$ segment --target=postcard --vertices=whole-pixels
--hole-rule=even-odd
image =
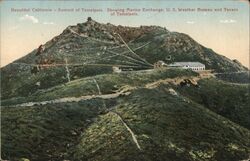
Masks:
[[[0,0],[1,14],[0,24],[1,52],[1,90],[0,94],[1,108],[1,155],[0,160],[5,161],[250,161],[250,138],[249,53],[249,2],[244,0],[226,0],[222,1],[208,0],[192,1],[154,0],[98,0],[94,1],[86,0],[28,1],[30,0],[16,1]]]

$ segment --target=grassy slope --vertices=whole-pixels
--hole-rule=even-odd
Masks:
[[[199,81],[199,88],[193,87],[189,87],[177,88],[178,91],[183,95],[189,98],[198,103],[203,105],[212,111],[213,111],[247,128],[250,129],[250,120],[249,118],[250,114],[250,110],[249,106],[250,102],[249,91],[249,85],[235,84],[231,84],[221,81],[214,79],[207,79]]]
[[[1,135],[2,153],[2,158],[14,160],[18,158],[29,158],[32,160],[62,160],[67,153],[68,149],[77,141],[79,134],[87,128],[87,126],[93,122],[102,108],[102,101],[98,100],[92,100],[77,103],[48,105],[44,106],[9,108],[4,108],[1,110],[2,114],[1,121],[3,130]]]
[[[245,84],[250,83],[250,74],[249,69],[247,72],[243,73],[234,73],[222,74],[216,75],[216,77],[222,80],[234,83],[240,83]]]
[[[179,77],[184,76],[195,76],[198,74],[191,71],[178,69],[159,69],[157,70],[147,71],[129,72],[113,74],[108,74],[98,75],[93,77],[89,77],[80,79],[64,84],[53,87],[46,90],[41,90],[33,94],[29,97],[20,97],[14,98],[7,100],[2,100],[2,105],[14,104],[23,102],[34,101],[52,100],[53,99],[67,97],[77,97],[85,95],[89,95],[98,94],[98,91],[93,80],[94,78],[99,84],[102,94],[107,94],[112,93],[123,86],[127,85],[134,86],[138,87],[143,86],[147,83],[153,82],[162,79]]]
[[[250,135],[249,131],[193,102],[180,96],[171,96],[164,88],[158,89],[139,89],[130,96],[122,100],[117,106],[117,112],[121,115],[137,136],[138,141],[142,148],[142,151],[136,148],[131,136],[116,115],[108,113],[100,117],[98,121],[90,126],[86,132],[82,135],[78,145],[72,149],[74,160],[103,161],[108,160],[112,161],[119,160],[132,160],[137,161],[142,160],[151,161],[156,160],[160,161],[173,160],[177,161],[190,160],[228,160],[232,161],[242,159],[248,157],[249,147],[250,144],[249,139]]]
[[[229,59],[224,56],[220,55],[216,53],[212,50],[201,45],[194,40],[189,36],[185,34],[176,32],[170,32],[166,33],[166,32],[160,30],[160,31],[152,33],[146,34],[142,36],[135,40],[136,43],[145,42],[152,42],[147,46],[136,51],[138,52],[136,53],[150,62],[155,62],[159,60],[167,61],[165,62],[170,63],[181,61],[181,62],[186,61],[197,61],[205,64],[207,69],[211,69],[220,72],[229,72],[241,70],[247,70],[247,68],[241,65],[236,63]],[[171,60],[169,60],[168,56],[171,56]]]
[[[170,160],[237,160],[242,158],[246,158],[249,150],[249,131],[212,112],[195,102],[202,104],[199,100],[185,98],[182,96],[173,96],[168,93],[168,89],[174,86],[165,84],[156,89],[138,89],[130,96],[124,96],[117,99],[106,102],[107,107],[115,107],[138,137],[138,140],[142,147],[143,153],[138,150],[132,140],[130,135],[123,125],[115,115],[103,111],[103,106],[102,101],[98,100],[83,101],[78,103],[67,103],[52,105],[17,108],[2,108],[2,128],[5,129],[2,133],[2,154],[3,158],[18,158],[25,157],[34,160],[60,160],[64,159],[79,160],[85,159],[94,160],[166,160],[167,157]],[[156,71],[149,73],[131,73],[127,75],[119,74],[94,76],[101,86],[102,93],[107,93],[111,92],[113,86],[119,87],[125,85],[134,85],[142,88],[145,83],[155,81],[161,79],[183,75],[193,75],[193,73],[173,70],[172,72]],[[49,92],[42,93],[49,98],[51,92],[60,97],[65,95],[68,96],[83,94],[90,89],[95,93],[96,87],[91,84],[91,89],[87,82],[93,78],[85,78],[78,81],[74,81],[64,86],[59,86]],[[205,88],[205,92],[210,88],[211,84],[210,80],[200,85],[200,89],[186,88],[177,91],[188,97],[191,92],[185,90],[201,91],[207,83],[209,88]],[[228,88],[227,84],[218,84],[215,80],[214,85],[222,86],[229,89],[225,93],[230,93],[236,89],[234,87]],[[239,89],[237,85],[238,93],[244,94],[245,88]],[[243,100],[235,100],[237,105]],[[86,88],[84,91],[81,87]]]

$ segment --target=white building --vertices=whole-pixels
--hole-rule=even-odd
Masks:
[[[170,67],[179,67],[185,69],[190,69],[194,71],[200,71],[205,70],[205,65],[199,62],[174,62],[174,63],[167,65]]]

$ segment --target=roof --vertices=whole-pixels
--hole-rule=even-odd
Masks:
[[[181,66],[196,67],[204,67],[205,65],[199,62],[175,62],[171,64],[168,65],[171,66]]]

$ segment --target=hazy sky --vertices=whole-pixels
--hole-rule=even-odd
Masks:
[[[60,1],[39,1],[0,1],[1,11],[1,67],[27,54],[40,45],[46,42],[63,31],[68,25],[75,25],[86,21],[87,17],[91,16],[95,20],[102,23],[110,23],[118,25],[134,26],[147,25],[158,25],[166,28],[171,31],[175,31],[185,33],[189,35],[198,42],[220,54],[224,55],[232,59],[237,59],[245,65],[249,67],[249,3],[245,1],[208,1],[206,0],[200,1],[117,1]],[[129,8],[134,9],[151,8],[164,9],[168,8],[172,11],[166,12],[137,12],[138,16],[112,16],[107,12],[107,8],[116,9],[125,9]],[[102,9],[104,12],[75,12],[77,8],[94,9]],[[186,8],[197,9],[194,12],[189,11],[185,12],[173,11],[173,9]],[[33,8],[52,9],[52,12],[37,12],[32,11]],[[31,10],[28,12],[13,12],[10,8],[17,9],[27,8]],[[74,12],[58,12],[58,8],[65,9],[74,9]],[[198,11],[197,8],[206,9],[211,9],[214,11]],[[224,11],[224,8],[233,9],[235,11]],[[222,11],[215,11],[213,10],[222,8]]]

